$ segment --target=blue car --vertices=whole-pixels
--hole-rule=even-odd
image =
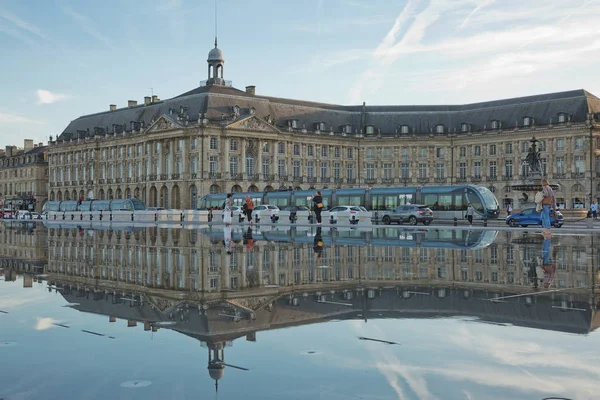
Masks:
[[[529,225],[541,225],[541,212],[536,212],[535,208],[529,208],[521,210],[520,212],[515,212],[506,218],[506,224],[512,227],[523,226],[521,227],[526,227]],[[552,226],[558,228],[562,227],[564,222],[564,218],[562,214],[558,211],[556,212],[557,216],[554,216],[554,212],[550,209],[550,221]]]

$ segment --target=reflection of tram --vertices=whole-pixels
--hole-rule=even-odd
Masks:
[[[460,230],[404,230],[392,228],[384,228],[366,231],[356,230],[345,231],[334,229],[329,230],[323,237],[324,244],[328,246],[370,246],[417,247],[457,249],[476,249],[485,248],[492,244],[497,237],[498,231],[480,230],[476,231]],[[289,230],[271,230],[263,232],[257,231],[252,231],[252,237],[255,241],[264,241],[282,243],[297,243],[312,244],[314,238],[309,229],[293,228]],[[224,235],[223,227],[213,226],[199,231],[208,237],[215,242],[222,240]],[[232,232],[232,241],[243,241],[248,232],[240,227],[233,227]]]
[[[351,205],[364,206],[370,211],[390,210],[398,206],[406,204],[421,204],[428,205],[434,212],[434,219],[450,219],[456,217],[462,217],[467,208],[467,204],[471,203],[479,216],[494,219],[498,218],[500,209],[498,201],[495,196],[489,189],[482,186],[466,185],[464,186],[437,186],[380,188],[365,189],[359,188],[322,190],[323,202],[326,209],[340,205]],[[300,191],[279,191],[259,193],[233,193],[234,204],[241,205],[246,196],[250,196],[255,204],[270,204],[284,207],[289,205],[312,206],[311,198],[316,190],[302,190]],[[221,207],[227,194],[209,194],[199,198],[199,209],[206,209],[217,207]]]
[[[83,211],[87,212],[92,211],[128,211],[147,210],[146,206],[143,201],[136,199],[119,199],[115,200],[85,200],[80,202],[78,201],[50,201],[46,202],[43,208],[43,213],[50,212],[62,212]]]

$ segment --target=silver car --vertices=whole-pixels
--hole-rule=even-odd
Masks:
[[[388,225],[393,222],[397,222],[399,224],[407,222],[413,225],[416,225],[420,222],[425,225],[429,225],[433,219],[433,211],[426,205],[409,204],[396,207],[396,208],[390,211],[385,211],[381,219],[382,223]]]

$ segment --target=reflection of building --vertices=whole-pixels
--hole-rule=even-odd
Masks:
[[[381,239],[376,232],[352,232],[350,236],[338,231],[324,230],[323,258],[315,259],[310,230],[295,230],[279,236],[274,232],[264,234],[254,230],[252,247],[234,227],[232,254],[226,254],[223,243],[223,231],[218,229],[205,231],[147,229],[116,231],[87,231],[60,228],[49,230],[48,240],[49,246],[48,278],[75,309],[108,316],[110,320],[154,332],[167,328],[197,339],[207,347],[209,375],[217,381],[222,378],[227,367],[245,369],[235,363],[235,356],[225,359],[225,347],[240,337],[254,342],[259,331],[327,321],[332,319],[421,318],[462,315],[476,317],[485,321],[584,334],[597,328],[599,318],[595,314],[595,302],[589,289],[594,285],[592,237],[555,237],[552,250],[558,271],[555,283],[565,291],[517,297],[509,297],[532,292],[526,266],[541,253],[542,239],[537,235],[516,234],[509,238],[502,233],[489,245],[468,250],[444,248],[441,242],[438,247],[426,247],[431,241],[416,247],[365,245]],[[502,301],[491,301],[498,297],[508,297]]]
[[[145,97],[143,105],[131,100],[123,109],[110,104],[109,109],[74,119],[51,145],[50,199],[72,199],[88,193],[97,198],[137,196],[150,205],[174,208],[191,208],[199,196],[209,192],[273,190],[282,187],[302,188],[460,184],[467,183],[485,184],[506,202],[517,202],[522,193],[511,193],[511,184],[526,183],[528,170],[522,163],[532,136],[543,138],[540,143],[542,173],[561,186],[556,196],[568,208],[581,206],[589,199],[589,193],[600,194],[596,179],[599,146],[597,126],[600,115],[600,99],[583,90],[548,94],[462,105],[428,106],[345,106],[257,95],[254,85],[240,91],[223,79],[224,55],[217,47],[208,56],[208,80],[199,87],[167,100],[159,100],[157,96]]]
[[[44,274],[47,263],[47,230],[42,224],[38,224],[31,222],[9,220],[0,224],[0,268],[4,268],[4,273],[7,281],[16,279],[17,275],[21,274],[25,275],[23,282],[24,287],[31,287],[33,281],[38,281],[37,274]]]
[[[32,139],[25,139],[23,149],[19,149],[15,146],[8,146],[0,155],[0,179],[0,199],[3,204],[0,208],[19,209],[34,211],[40,211],[43,204],[47,199],[48,171],[47,146],[43,146],[42,143],[34,144]]]

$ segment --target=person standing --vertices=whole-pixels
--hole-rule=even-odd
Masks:
[[[225,201],[224,207],[223,220],[226,226],[227,226],[231,225],[232,221],[232,195],[233,194],[229,193]]]
[[[513,210],[512,204],[510,203],[509,202],[507,209],[507,215],[511,215]]]
[[[252,199],[248,196],[246,196],[246,201],[245,206],[246,204],[245,210],[247,218],[247,220],[251,225],[252,221],[252,214],[254,207],[254,205]]]
[[[554,193],[552,188],[551,188],[547,179],[542,179],[541,183],[542,185],[542,190],[543,198],[542,203],[541,220],[544,231],[547,234],[551,232],[551,228],[550,211],[552,209],[556,217],[556,201]]]
[[[317,191],[315,195],[314,195],[312,199],[314,206],[314,210],[316,218],[317,224],[317,225],[321,225],[322,220],[321,218],[321,214],[323,207],[323,199],[320,191]]]
[[[472,226],[474,213],[474,208],[471,203],[468,203],[467,212],[467,219],[469,223],[470,226]]]
[[[596,199],[594,199],[594,200],[590,207],[591,215],[594,220],[596,220],[598,216],[598,204]]]

